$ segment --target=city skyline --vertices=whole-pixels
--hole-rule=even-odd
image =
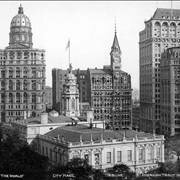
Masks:
[[[130,1],[126,2],[122,1],[116,2],[92,2],[88,1],[84,2],[54,2],[44,1],[46,2],[9,1],[7,2],[1,2],[0,11],[1,17],[6,16],[0,20],[3,28],[1,28],[1,39],[0,50],[8,46],[8,42],[10,29],[10,22],[12,17],[17,14],[17,9],[21,3],[24,9],[24,13],[29,17],[32,25],[33,39],[33,48],[42,48],[46,50],[46,85],[52,86],[52,68],[68,69],[68,51],[65,50],[69,37],[71,41],[71,62],[74,69],[81,68],[79,69],[96,68],[94,67],[101,68],[106,64],[108,65],[110,61],[110,51],[113,41],[115,26],[115,17],[116,19],[116,25],[117,35],[122,53],[122,70],[123,70],[131,74],[132,82],[132,88],[139,88],[139,52],[138,48],[139,38],[139,32],[144,29],[144,21],[149,19],[154,13],[157,8],[171,8],[171,1],[162,2],[154,1],[142,2],[138,1],[134,2]],[[173,8],[180,9],[180,3],[173,1]]]

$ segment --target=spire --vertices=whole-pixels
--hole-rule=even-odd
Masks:
[[[73,64],[69,63],[69,73],[72,73],[72,65]]]
[[[18,14],[23,14],[23,8],[21,4],[20,3],[19,11],[18,9]]]
[[[115,25],[115,32],[113,44],[111,48],[112,52],[114,50],[118,50],[121,54],[121,51],[117,37],[116,27],[116,23]]]
[[[115,18],[115,35],[116,33],[116,16]]]

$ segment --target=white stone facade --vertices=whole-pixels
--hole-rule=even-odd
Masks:
[[[59,139],[52,138],[45,135],[40,135],[38,143],[37,150],[40,154],[47,156],[52,163],[57,165],[58,164],[63,165],[67,163],[71,159],[74,157],[78,157],[88,159],[89,164],[96,168],[104,169],[112,167],[116,164],[120,164],[122,163],[128,165],[131,169],[137,173],[143,173],[150,169],[157,167],[157,162],[164,162],[164,136],[155,136],[152,138],[125,138],[121,141],[122,140],[113,139],[108,141],[101,139],[100,141],[96,141],[82,142],[83,141],[77,142],[71,143],[65,142],[63,138]]]

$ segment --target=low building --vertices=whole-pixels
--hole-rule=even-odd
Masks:
[[[31,118],[25,119],[21,121],[15,121],[11,122],[11,125],[18,130],[22,138],[23,139],[27,141],[30,144],[34,138],[36,138],[38,134],[40,134],[42,135],[58,127],[64,126],[65,125],[69,125],[75,123],[77,122],[75,121],[81,121],[79,120],[80,119],[75,120],[69,117],[63,116],[64,115],[57,116],[53,116],[49,115],[48,117],[48,113],[42,113],[40,117]],[[82,123],[90,125],[89,124],[87,121],[83,120],[81,120],[82,121],[77,123],[81,124]]]
[[[11,123],[12,127],[16,128],[19,132],[21,136],[21,138],[28,142],[30,145],[32,141],[32,140],[36,138],[38,134],[41,134],[42,135],[56,128],[67,125],[77,124],[82,124],[87,126],[91,123],[93,127],[103,128],[103,124],[102,121],[95,121],[94,123],[93,116],[92,110],[87,112],[87,116],[86,118],[76,117],[68,117],[63,115],[59,115],[58,112],[57,112],[53,110],[49,114],[48,116],[48,113],[42,113],[41,116],[32,118],[30,118],[18,121],[12,121]]]
[[[143,173],[152,168],[157,167],[157,162],[164,162],[164,136],[148,134],[143,132],[138,132],[131,130],[118,131],[108,130],[80,125],[73,125],[60,127],[53,130],[43,135],[39,135],[35,142],[37,143],[36,150],[41,154],[47,156],[52,164],[57,165],[65,165],[71,158],[78,157],[86,159],[94,168],[101,169],[111,168],[116,164],[120,164],[122,163],[128,165],[131,169],[137,173]]]

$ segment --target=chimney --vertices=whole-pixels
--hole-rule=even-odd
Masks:
[[[87,122],[89,123],[89,127],[92,128],[93,127],[93,123],[94,117],[93,110],[89,110],[88,112],[87,110]]]
[[[48,124],[48,113],[44,112],[42,112],[40,117],[41,119],[41,124]]]

